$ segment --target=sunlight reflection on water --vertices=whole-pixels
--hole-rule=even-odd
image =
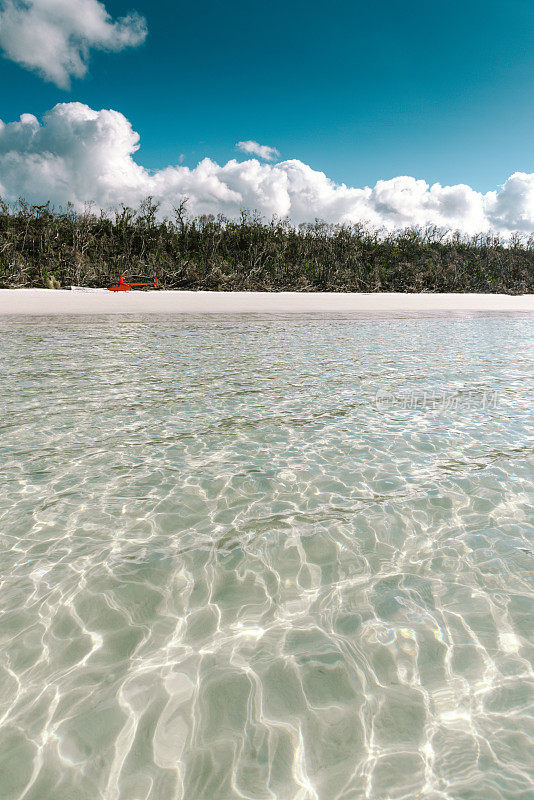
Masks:
[[[532,798],[533,603],[533,320],[522,316],[423,317],[285,316],[35,319],[12,319],[1,323],[0,450],[5,478],[0,487],[1,592],[0,597],[0,797],[29,800],[171,800],[292,799],[299,800]],[[404,397],[460,396],[472,398],[468,404],[402,403]],[[491,406],[480,400],[489,391],[498,398]]]

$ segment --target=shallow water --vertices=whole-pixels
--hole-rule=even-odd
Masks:
[[[32,800],[212,800],[495,799],[533,800],[533,673],[534,445],[532,420],[534,325],[529,317],[208,317],[13,319],[0,323],[0,457],[5,478],[0,486],[0,798]]]

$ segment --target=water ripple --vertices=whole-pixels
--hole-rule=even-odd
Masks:
[[[5,479],[0,486],[0,797],[4,800],[373,800],[531,800],[534,762],[533,518],[532,320],[518,317],[374,318],[292,317],[10,320],[1,324],[0,451]],[[376,392],[479,392],[498,388],[500,402],[491,408],[376,407]]]

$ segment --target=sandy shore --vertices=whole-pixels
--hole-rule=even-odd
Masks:
[[[501,294],[355,293],[240,292],[138,291],[114,293],[103,290],[6,289],[0,291],[0,315],[116,314],[239,313],[322,313],[328,312],[393,313],[534,312],[534,294],[515,296]]]

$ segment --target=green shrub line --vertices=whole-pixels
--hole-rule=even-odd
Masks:
[[[255,212],[243,212],[238,220],[212,216],[188,217],[186,198],[177,207],[172,218],[159,219],[157,203],[148,198],[136,210],[124,206],[111,213],[78,212],[72,207],[57,211],[48,204],[32,206],[22,200],[12,206],[0,200],[0,288],[34,287],[107,286],[121,274],[126,278],[157,277],[160,288],[198,290],[377,292],[497,292],[516,294],[534,292],[534,237],[526,238],[516,234],[507,239],[491,234],[468,236],[435,228],[409,228],[391,233],[360,224],[347,225],[329,224],[321,221],[295,226],[286,220],[267,221]]]

